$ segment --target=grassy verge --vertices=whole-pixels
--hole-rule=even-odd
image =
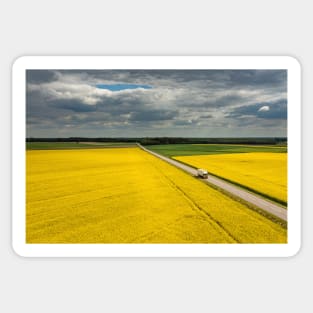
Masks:
[[[144,146],[150,150],[162,154],[168,157],[179,156],[203,155],[218,154],[243,153],[254,152],[287,153],[287,147],[277,146],[271,145],[267,146],[245,145],[236,145],[214,144],[170,144],[168,145],[150,145]]]

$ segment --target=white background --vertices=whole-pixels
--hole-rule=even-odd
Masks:
[[[310,312],[313,308],[312,296],[313,232],[313,214],[309,202],[309,177],[312,172],[312,151],[309,132],[313,101],[312,97],[313,51],[311,31],[313,24],[310,1],[242,1],[174,1],[93,1],[19,1],[13,0],[0,2],[0,33],[1,51],[0,91],[1,103],[0,129],[2,136],[0,171],[1,175],[0,246],[0,312],[218,312]],[[11,116],[11,66],[15,58],[22,55],[290,55],[298,58],[302,65],[303,79],[303,227],[302,250],[293,258],[204,259],[25,259],[15,255],[11,247],[11,199],[10,174],[11,156],[10,152],[11,140],[10,120]]]

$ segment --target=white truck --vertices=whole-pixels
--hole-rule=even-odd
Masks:
[[[197,176],[201,178],[208,178],[208,174],[207,170],[203,169],[197,169]]]

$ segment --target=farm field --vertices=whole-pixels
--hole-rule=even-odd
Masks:
[[[269,145],[265,146],[257,145],[221,144],[170,144],[168,145],[150,145],[144,146],[148,149],[164,155],[168,157],[196,155],[226,154],[235,153],[261,152],[280,153],[287,153],[287,146],[281,146]]]
[[[253,191],[283,204],[287,205],[287,153],[253,152],[248,153],[235,153],[225,154],[205,155],[183,156],[177,156],[173,158],[177,160],[195,167],[208,169],[207,170],[212,174],[245,187]]]
[[[66,149],[93,149],[98,148],[119,147],[124,147],[135,146],[135,143],[119,142],[66,142],[27,142],[26,145],[26,149],[29,150],[45,150]]]
[[[104,149],[42,150],[26,150],[26,237],[27,243],[287,243],[287,230],[262,216],[240,203],[188,175],[180,170],[137,148],[108,148]]]

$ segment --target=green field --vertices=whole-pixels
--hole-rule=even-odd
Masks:
[[[287,147],[277,146],[271,145],[267,146],[247,145],[239,145],[217,144],[170,144],[168,145],[151,145],[145,146],[150,150],[151,150],[168,157],[179,156],[199,155],[220,154],[238,153],[259,152],[268,152],[287,153]]]
[[[26,149],[29,150],[45,150],[66,149],[89,149],[102,148],[123,147],[132,147],[136,144],[133,143],[123,142],[27,142],[26,145]]]

